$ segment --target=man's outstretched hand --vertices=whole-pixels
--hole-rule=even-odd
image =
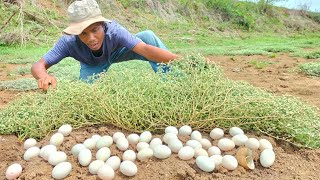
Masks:
[[[39,79],[38,80],[38,88],[43,90],[46,91],[48,90],[50,85],[53,87],[51,88],[56,88],[56,84],[57,82],[55,77],[48,74],[48,75],[45,76]]]

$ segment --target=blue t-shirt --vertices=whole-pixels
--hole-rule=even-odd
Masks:
[[[103,53],[100,57],[95,57],[89,47],[88,47],[82,42],[78,36],[72,35],[63,35],[58,41],[53,48],[46,53],[43,57],[47,64],[51,66],[59,62],[66,57],[71,57],[83,63],[90,65],[96,65],[104,62],[108,62],[112,52],[113,52],[119,48],[127,47],[125,48],[131,49],[141,41],[140,39],[130,33],[123,27],[115,21],[110,22],[104,22],[105,30],[105,35],[102,46]]]

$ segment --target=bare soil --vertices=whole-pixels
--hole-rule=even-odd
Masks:
[[[138,174],[131,178],[126,177],[117,170],[115,179],[212,179],[319,179],[320,171],[320,149],[313,150],[303,149],[299,149],[284,142],[280,142],[268,137],[258,137],[259,138],[267,138],[272,142],[276,155],[276,160],[274,165],[269,168],[263,168],[256,156],[255,161],[256,169],[252,170],[246,170],[240,167],[233,171],[229,171],[221,167],[217,170],[211,173],[206,173],[197,168],[194,159],[189,161],[181,161],[175,153],[169,158],[164,160],[160,160],[153,158],[145,162],[135,162],[138,167]],[[216,56],[208,57],[209,60],[214,62],[223,68],[227,77],[234,80],[242,80],[248,82],[254,86],[259,87],[279,95],[289,95],[297,97],[310,104],[320,108],[320,79],[307,76],[297,70],[297,64],[305,62],[310,62],[310,60],[299,58],[291,57],[286,54],[278,54],[274,59],[266,56],[238,56],[234,57],[222,56]],[[41,158],[37,157],[28,162],[23,160],[23,143],[14,135],[0,135],[0,180],[5,178],[5,171],[8,166],[15,162],[20,163],[23,167],[23,172],[19,179],[24,180],[32,179],[41,180],[52,179],[51,172],[53,168],[50,164]],[[112,126],[100,126],[98,127],[90,127],[74,130],[70,136],[66,137],[63,144],[58,149],[65,152],[68,156],[68,161],[72,163],[72,172],[66,179],[70,180],[81,179],[89,180],[94,179],[99,179],[94,175],[90,175],[87,167],[81,167],[77,161],[77,158],[71,155],[71,147],[77,143],[80,143],[94,134],[107,135],[111,135],[117,131],[123,131],[127,136],[130,132],[124,131]],[[18,97],[19,92],[4,90],[0,90],[0,108],[6,106],[9,102]],[[274,62],[261,69],[252,64],[253,60],[261,60]],[[38,147],[48,144],[51,134],[38,143]],[[112,155],[119,155],[123,154],[112,144],[111,149]],[[4,73],[0,73],[0,79],[5,81]],[[227,154],[234,154],[236,150],[225,153]],[[257,137],[251,133],[250,137]],[[217,144],[213,140],[212,144]],[[131,150],[136,147],[130,147]]]

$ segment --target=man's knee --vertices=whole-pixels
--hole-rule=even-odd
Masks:
[[[155,38],[156,36],[154,32],[150,30],[146,30],[146,31],[139,32],[137,35],[137,37],[141,39],[144,42],[148,44],[152,44],[152,46],[155,42]]]

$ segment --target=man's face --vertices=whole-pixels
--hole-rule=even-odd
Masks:
[[[85,44],[93,51],[98,51],[101,47],[103,42],[104,36],[104,31],[103,24],[104,23],[98,22],[91,25],[85,29],[83,31],[79,36],[80,40]]]

